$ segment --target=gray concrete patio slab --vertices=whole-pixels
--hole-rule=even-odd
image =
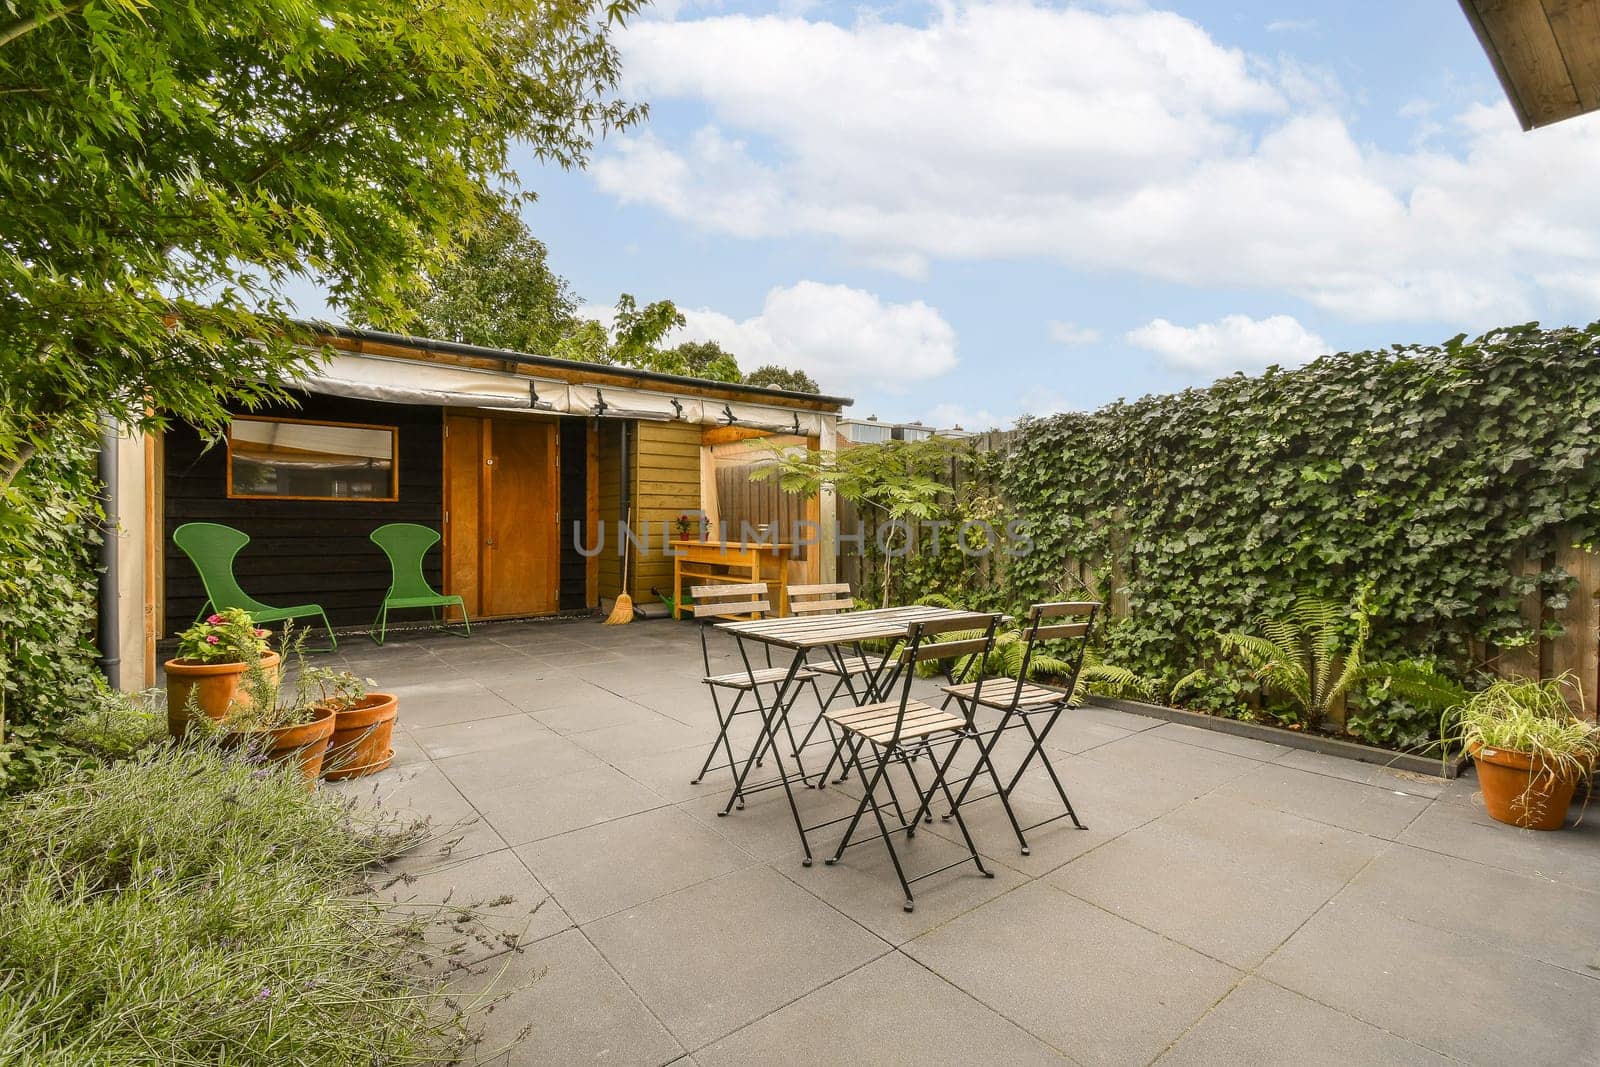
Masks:
[[[891,954],[878,959],[696,1053],[695,1060],[706,1067],[741,1067],[752,1063],[806,1067],[840,1060],[868,1064],[993,1063],[1011,1065],[1056,1064],[1071,1062],[1036,1038],[903,955]],[[856,1020],[847,1034],[840,1032],[840,1020]]]
[[[1457,932],[1426,926],[1380,909],[1353,902],[1335,901],[1322,911],[1260,968],[1261,976],[1398,1035],[1469,1063],[1592,1063],[1600,1043],[1600,980],[1518,955]],[[1439,886],[1440,892],[1457,892],[1454,886]]]
[[[606,768],[606,764],[591,752],[570,740],[547,730],[507,744],[464,754],[435,759],[435,764],[471,802],[477,803],[485,794],[579,772]]]
[[[547,939],[521,953],[508,953],[479,965],[476,974],[454,986],[465,993],[483,989],[515,990],[484,1017],[482,1040],[476,1051],[476,1062],[518,1067],[595,1063],[631,1067],[656,1067],[679,1060],[685,1051],[581,931],[572,930]]]
[[[1090,902],[1241,969],[1256,966],[1381,852],[1386,843],[1338,827],[1247,804],[1218,799],[1214,794],[1160,817],[1059,868],[1048,881]]]
[[[890,951],[890,946],[775,871],[760,866],[722,876],[597,921],[584,928],[587,935],[686,1048],[695,1049],[724,1036]]]
[[[1230,967],[1041,882],[1034,882],[960,917],[905,946],[905,952],[963,990],[1079,1062],[1089,1064],[1148,1064],[1230,989],[1241,975]]]
[[[473,802],[488,823],[509,844],[518,845],[665,805],[662,798],[608,765],[524,784],[501,785],[485,782],[490,787],[474,795]]]
[[[1431,803],[1431,798],[1417,795],[1386,785],[1375,785],[1275,764],[1264,765],[1218,789],[1221,794],[1231,798],[1389,840],[1401,834]]]
[[[1245,979],[1158,1060],[1163,1067],[1210,1067],[1221,1063],[1265,1067],[1291,1063],[1299,1067],[1349,1067],[1353,1064],[1413,1065],[1422,1067],[1453,1062],[1441,1055],[1295,993],[1253,977]]]
[[[585,923],[758,863],[754,857],[682,811],[665,806],[521,846],[516,851],[556,894],[576,921]],[[661,841],[673,842],[670,850],[658,847]]]
[[[407,739],[422,749],[426,757],[435,760],[498,749],[548,737],[552,731],[546,726],[527,715],[511,715],[492,719],[472,720],[411,730]]]
[[[494,1063],[816,1063],[831,1053],[871,1062],[1282,1063],[1589,1062],[1600,1036],[1600,816],[1550,835],[1517,830],[1488,820],[1471,777],[1449,783],[1095,707],[1070,711],[1046,744],[1087,830],[1063,820],[1028,833],[1033,854],[1024,857],[996,800],[962,809],[993,880],[964,863],[916,885],[917,909],[909,915],[873,827],[840,867],[825,867],[841,827],[813,832],[814,867],[804,868],[788,800],[781,790],[761,791],[723,818],[732,775],[722,768],[691,785],[716,732],[695,625],[655,621],[614,628],[578,620],[478,626],[472,639],[403,633],[382,650],[352,638],[334,658],[402,697],[393,769],[331,788],[446,823],[439,839],[391,866],[411,878],[388,888],[411,903],[514,897],[495,924],[528,923],[523,952],[492,936],[468,947],[464,991],[504,968],[511,995],[488,1016],[484,1054],[526,1028],[527,1037]],[[912,874],[963,856],[956,826],[936,819],[902,853]],[[808,825],[851,814],[861,791],[858,782],[794,791]],[[1035,765],[1014,798],[1025,822],[1060,811],[1051,783]],[[747,714],[731,730],[736,755],[747,756],[760,723]],[[1024,751],[1014,736],[995,752],[1004,774]],[[796,724],[817,715],[809,693],[795,707]],[[738,661],[719,648],[713,670],[734,670]],[[814,772],[827,757],[816,747],[804,757]]]
[[[438,863],[416,874],[399,875],[381,891],[385,899],[392,900],[401,911],[427,921],[426,935],[433,946],[445,949],[456,964],[469,965],[572,928],[574,923],[510,848],[496,852]],[[474,920],[469,924],[452,920],[468,917]]]

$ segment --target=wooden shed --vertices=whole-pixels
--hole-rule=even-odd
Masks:
[[[198,574],[171,538],[178,525],[202,521],[232,525],[252,538],[235,563],[240,582],[251,595],[272,604],[321,603],[337,628],[368,626],[389,584],[388,560],[368,536],[386,522],[414,523],[440,530],[443,542],[426,557],[425,572],[435,586],[463,596],[474,619],[524,617],[597,610],[621,589],[623,524],[633,516],[629,592],[642,605],[672,587],[674,525],[682,515],[730,516],[735,537],[742,521],[776,524],[797,513],[818,521],[833,510],[832,500],[787,501],[772,482],[749,489],[749,469],[769,461],[773,445],[832,448],[838,413],[849,399],[711,381],[348,328],[321,339],[334,356],[296,383],[294,405],[240,413],[218,440],[181,425],[147,441],[126,441],[120,467],[142,464],[146,488],[142,529],[131,528],[125,508],[118,569],[142,581],[144,656],[124,655],[125,673],[141,659],[152,678],[155,645],[192,621],[206,599]],[[789,580],[832,580],[833,551],[821,544],[790,562]],[[730,447],[741,451],[743,482],[717,478]]]
[[[1488,56],[1524,129],[1534,129],[1600,109],[1600,0],[1461,0],[1461,5]]]

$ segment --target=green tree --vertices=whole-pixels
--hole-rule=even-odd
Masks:
[[[416,313],[412,329],[424,336],[541,354],[555,354],[563,339],[578,329],[577,302],[566,280],[549,269],[546,245],[531,234],[519,214],[508,206],[493,210],[457,254],[430,273],[420,298],[411,304]]]
[[[457,234],[472,231],[514,183],[507,143],[515,139],[541,160],[581,166],[596,135],[638,121],[643,110],[613,97],[620,63],[608,34],[639,6],[639,0],[583,0],[555,5],[518,0],[450,0],[420,5],[400,0],[196,0],[184,4],[135,0],[14,0],[0,17],[0,283],[0,488],[8,488],[31,454],[62,434],[88,434],[101,411],[141,427],[175,416],[211,428],[224,421],[228,403],[249,405],[279,395],[286,376],[312,359],[279,291],[290,278],[313,278],[357,321],[406,322],[405,295],[441,263]]]
[[[685,325],[685,317],[670,300],[656,301],[640,308],[631,294],[623,293],[618,300],[612,325],[612,338],[609,362],[647,370],[659,370],[663,360],[662,342],[672,331]]]
[[[946,482],[951,460],[961,448],[959,442],[938,436],[918,441],[900,441],[844,448],[834,451],[808,450],[774,450],[772,464],[752,472],[757,481],[777,476],[783,490],[810,496],[830,486],[839,498],[856,503],[874,520],[869,539],[880,550],[881,570],[878,579],[881,603],[887,607],[891,597],[894,559],[909,552],[914,536],[913,524],[940,516],[940,496],[950,491]]]
[[[770,363],[757,368],[744,378],[748,384],[774,387],[795,392],[820,393],[820,386],[810,375],[801,370],[784,368]]]
[[[744,380],[734,356],[726,351],[714,340],[684,342],[662,353],[662,363],[664,368],[669,364],[672,368],[671,372],[719,381],[737,383]]]

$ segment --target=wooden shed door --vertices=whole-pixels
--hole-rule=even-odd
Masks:
[[[452,592],[460,593],[477,615],[494,616],[553,613],[557,608],[559,564],[556,425],[550,421],[451,415],[447,419],[446,455],[448,555],[447,577]]]

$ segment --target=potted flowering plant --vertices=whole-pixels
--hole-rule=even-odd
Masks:
[[[282,658],[267,645],[268,630],[258,628],[247,611],[232,607],[209,615],[178,635],[178,655],[164,663],[167,682],[168,724],[172,736],[183,736],[193,706],[215,721],[224,717],[232,706],[250,700],[249,694],[240,687],[241,680],[252,665],[258,665],[263,672],[275,678]]]
[[[325,704],[317,670],[306,666],[303,649],[304,635],[294,633],[292,625],[285,628],[280,659],[293,659],[293,685],[284,683],[277,669],[268,669],[263,659],[247,664],[240,687],[246,699],[235,701],[215,724],[223,732],[222,743],[229,747],[241,748],[267,761],[297,767],[310,789],[321,776],[322,765],[335,727],[336,711]]]
[[[343,671],[314,667],[307,674],[320,693],[316,705],[334,710],[335,720],[330,747],[323,763],[323,776],[331,780],[357,777],[378,772],[389,766],[394,754],[391,744],[392,732],[397,716],[398,696],[369,691],[377,682]]]
[[[702,540],[706,538],[707,532],[702,515],[685,513],[680,515],[676,521],[676,528],[680,539],[686,540],[692,537]]]

